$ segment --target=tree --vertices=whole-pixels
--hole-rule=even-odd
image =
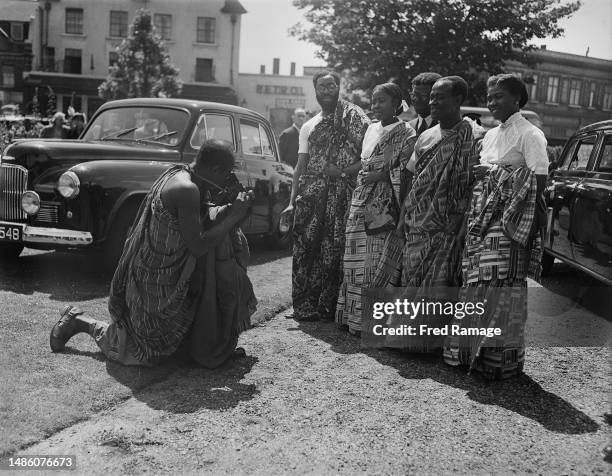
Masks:
[[[118,57],[117,62],[109,68],[109,74],[106,80],[99,86],[98,91],[99,96],[107,100],[112,99],[139,97],[170,97],[179,94],[182,88],[182,83],[178,78],[179,70],[172,64],[165,44],[156,33],[151,20],[151,12],[140,8],[130,26],[130,33],[117,49]]]
[[[564,31],[558,24],[559,20],[570,15],[580,7],[580,0],[563,3],[559,0],[431,0],[294,0],[294,5],[305,10],[305,17],[312,25],[307,27],[299,23],[289,30],[291,34],[320,47],[318,54],[334,70],[347,72],[350,77],[349,88],[368,89],[381,82],[394,80],[407,91],[410,87],[410,80],[420,72],[434,71],[444,75],[461,75],[472,85],[471,103],[481,102],[484,90],[483,75],[503,72],[504,61],[513,59],[532,65],[528,52],[536,47],[528,43],[534,38],[559,37]]]

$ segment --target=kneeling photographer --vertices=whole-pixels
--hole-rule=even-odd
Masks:
[[[217,140],[205,141],[192,165],[173,166],[157,180],[144,200],[129,234],[112,281],[109,303],[111,325],[85,316],[79,308],[68,306],[51,332],[50,343],[53,352],[61,351],[72,336],[80,332],[89,333],[107,357],[125,365],[154,365],[180,349],[200,365],[211,368],[221,365],[233,355],[244,356],[244,350],[236,348],[239,333],[250,326],[250,316],[255,311],[256,301],[250,281],[247,276],[248,246],[239,226],[247,214],[254,195],[242,188],[232,172],[235,164],[234,154],[225,142]]]

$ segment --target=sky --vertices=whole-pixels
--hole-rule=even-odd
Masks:
[[[239,0],[248,12],[242,16],[239,72],[247,73],[259,73],[261,65],[266,65],[266,73],[271,73],[273,58],[280,58],[280,74],[289,74],[291,61],[297,64],[297,74],[301,76],[303,66],[323,66],[324,62],[315,56],[316,46],[289,36],[288,28],[303,20],[303,11],[294,7],[291,0]],[[561,21],[560,25],[566,30],[563,38],[534,39],[534,44],[539,45],[546,44],[548,50],[584,55],[589,47],[589,56],[612,60],[612,0],[583,0],[581,8],[571,17]]]

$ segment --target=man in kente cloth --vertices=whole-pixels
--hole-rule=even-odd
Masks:
[[[460,107],[468,95],[468,84],[458,75],[439,78],[432,87],[429,103],[432,117],[438,124],[422,132],[415,145],[413,154],[407,167],[415,176],[401,210],[398,231],[404,234],[405,241],[403,256],[402,287],[409,293],[416,289],[416,296],[409,295],[403,296],[415,302],[432,297],[428,294],[430,288],[458,288],[461,284],[461,263],[466,231],[466,213],[469,207],[474,179],[473,167],[479,163],[480,144],[485,131],[472,120],[461,117]],[[394,336],[386,338],[386,345],[412,352],[434,352],[442,349],[443,338],[426,336]],[[435,324],[445,322],[442,316],[429,316],[423,323],[435,328]],[[392,323],[406,323],[401,317],[393,316]],[[412,320],[413,325],[422,324]]]
[[[67,341],[80,331],[91,335],[107,358],[125,365],[151,366],[176,352],[179,347],[200,365],[210,368],[218,367],[234,354],[245,352],[236,348],[239,333],[247,328],[256,305],[252,287],[246,273],[249,246],[238,226],[247,213],[252,198],[250,193],[241,191],[231,205],[216,206],[210,202],[212,195],[218,192],[232,175],[235,159],[233,153],[222,140],[205,141],[192,165],[181,164],[171,167],[155,182],[142,204],[124,246],[123,252],[112,281],[109,302],[110,324],[87,317],[76,307],[68,306],[51,332],[50,345],[53,352],[62,351]]]
[[[321,107],[321,112],[305,123],[300,130],[298,160],[294,174],[290,204],[282,213],[294,216],[292,282],[293,318],[299,321],[333,320],[340,286],[343,276],[342,262],[345,246],[346,221],[354,187],[352,183],[361,166],[360,157],[363,138],[370,122],[361,108],[339,98],[340,78],[335,72],[321,71],[312,76],[317,100]]]

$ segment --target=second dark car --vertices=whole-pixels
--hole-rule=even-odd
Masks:
[[[555,257],[593,276],[607,285],[612,285],[612,119],[587,126],[581,129],[566,143],[555,170],[551,172],[550,182],[546,194],[548,209],[547,237],[545,237],[544,250],[543,272],[550,273]]]

